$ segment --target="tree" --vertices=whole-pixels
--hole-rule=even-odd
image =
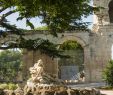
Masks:
[[[7,22],[7,16],[16,12],[19,12],[19,16],[17,19],[17,20],[21,20],[25,18],[26,20],[26,24],[32,28],[30,29],[34,29],[34,25],[29,21],[33,18],[38,17],[42,19],[42,23],[46,24],[47,28],[48,26],[48,31],[52,34],[56,36],[57,36],[57,32],[62,32],[66,30],[81,29],[87,29],[87,23],[84,23],[82,20],[83,15],[85,17],[86,17],[92,13],[96,8],[93,7],[89,5],[90,0],[0,0],[0,13],[4,12],[7,8],[10,8],[10,10],[1,16],[0,21],[0,23],[1,27],[5,27],[6,28],[5,32],[1,32],[1,33],[6,35],[9,30],[11,31],[9,32],[15,33],[19,35],[21,34],[23,34],[24,29],[19,29]],[[17,47],[24,48],[22,47],[26,48],[33,47],[30,49],[34,49],[33,45],[34,41],[29,40],[29,41],[32,44],[29,44],[30,46],[27,45],[23,46],[21,44],[29,42],[27,40],[22,37],[22,35],[20,37],[20,41],[15,44],[16,43],[12,43],[7,47],[9,48],[19,46]],[[48,47],[50,51],[52,49],[49,47],[53,47],[54,46],[54,52],[53,49],[51,53],[58,55],[59,55],[59,53],[55,46],[57,46],[57,45],[53,45],[53,43],[49,42],[53,46],[49,46],[45,48],[44,49],[44,53],[46,49],[47,50],[46,53],[48,52]],[[35,48],[35,49],[39,49],[39,47]],[[45,42],[48,42],[46,39]],[[20,42],[22,43],[19,43]],[[55,52],[57,53],[54,53]]]
[[[42,19],[42,23],[46,24],[49,27],[53,34],[57,31],[63,31],[72,28],[74,25],[74,28],[86,28],[83,22],[81,21],[83,16],[87,17],[90,13],[91,14],[94,8],[95,7],[90,6],[89,3],[91,0],[59,0],[41,0],[11,0],[7,1],[5,0],[1,0],[1,4],[0,5],[4,8],[11,7],[9,8],[14,7],[12,11],[10,11],[10,13],[19,11],[20,16],[16,19],[18,20],[22,20],[20,19],[26,18],[26,21],[29,26],[31,26],[31,28],[35,28],[34,27],[31,22],[30,24],[30,19],[38,16],[39,17]]]
[[[0,81],[13,81],[15,78],[16,80],[16,78],[18,75],[18,71],[21,71],[22,67],[22,59],[21,61],[22,55],[20,51],[6,50],[1,52],[0,53]]]
[[[106,82],[107,83],[109,83],[107,84],[113,87],[113,60],[110,60],[105,70],[104,71],[104,78]]]
[[[12,6],[4,6],[1,0],[0,7],[0,15],[1,13],[0,20],[0,28],[4,28],[4,30],[0,30],[0,37],[2,35],[4,38],[7,34],[7,32],[9,32],[19,35],[21,35],[21,31],[24,29],[19,29],[14,25],[12,25],[8,22],[7,17],[12,14],[18,12],[14,9],[9,9],[7,12],[6,10]],[[6,11],[5,12],[5,13],[2,12]]]

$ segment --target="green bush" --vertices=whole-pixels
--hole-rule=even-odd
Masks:
[[[8,87],[9,89],[8,84],[4,83],[5,84],[0,84],[0,89],[8,89]]]
[[[1,84],[0,85],[0,89],[4,89],[15,90],[17,87],[17,85],[12,83],[7,84],[5,83]]]
[[[17,85],[10,83],[8,85],[9,90],[15,90],[17,87]]]
[[[113,87],[113,60],[110,60],[105,70],[104,71],[104,75],[103,73],[104,76],[103,77],[106,82],[109,86]]]

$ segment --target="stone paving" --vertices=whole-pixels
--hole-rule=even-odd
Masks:
[[[69,85],[67,86],[74,88],[89,88],[102,87],[107,85],[104,83],[82,83],[84,84],[79,84]],[[113,90],[100,90],[100,91],[102,94],[103,95],[113,95]]]

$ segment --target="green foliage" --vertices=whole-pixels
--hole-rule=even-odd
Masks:
[[[9,21],[8,23],[7,17],[12,14],[18,12],[19,14],[18,18],[17,16],[17,21],[20,20],[25,19],[26,21],[26,25],[31,27],[31,29],[33,29],[35,28],[31,21],[32,18],[38,17],[42,19],[41,23],[45,24],[47,27],[49,32],[55,36],[57,36],[57,32],[64,32],[65,30],[82,29],[82,30],[87,29],[87,23],[84,23],[82,20],[82,16],[86,17],[92,13],[93,13],[93,11],[97,9],[88,4],[92,0],[0,0],[0,13],[2,13],[0,19],[0,27],[5,28],[5,30],[4,32],[3,30],[1,34],[6,36],[7,34],[6,32],[9,32],[20,35],[20,40],[22,41],[15,43],[9,43],[8,47],[6,48],[14,48],[16,47],[21,48],[25,48],[33,50],[39,49],[40,50],[44,53],[45,53],[51,56],[61,56],[60,51],[57,50],[57,45],[54,44],[48,41],[44,41],[42,44],[37,46],[37,48],[34,48],[34,40],[28,40],[22,39],[23,29],[18,29],[15,25],[11,25]],[[5,47],[3,48],[2,46],[2,49],[6,49]],[[10,10],[6,10],[9,8],[10,8]],[[40,44],[40,40],[39,43],[37,44]],[[4,12],[5,11],[7,12]],[[4,33],[5,32],[5,35]]]
[[[34,30],[49,30],[47,26],[41,26],[43,27],[39,27]]]
[[[5,82],[4,84],[0,84],[0,89],[8,89],[8,86]]]
[[[21,69],[22,64],[21,59],[22,54],[18,51],[7,50],[5,51],[0,52],[0,81],[5,81],[10,82],[11,81],[15,81],[17,76],[18,76],[18,71],[22,70]]]
[[[60,45],[60,49],[65,50],[72,50],[81,49],[79,50],[83,49],[80,44],[79,44],[75,41],[69,40]]]
[[[17,85],[12,83],[9,83],[8,85],[8,89],[11,90],[15,90],[17,87]]]
[[[84,23],[82,20],[83,15],[85,17],[86,17],[92,13],[93,11],[97,9],[88,4],[92,0],[53,0],[55,1],[51,0],[8,0],[10,1],[4,0],[0,0],[1,1],[0,5],[4,8],[10,7],[9,8],[15,7],[13,9],[13,11],[18,12],[19,12],[19,18],[18,16],[17,20],[23,20],[21,19],[26,18],[26,22],[31,28],[35,28],[34,27],[30,21],[31,17],[32,18],[38,17],[42,19],[41,23],[43,23],[47,25],[49,29],[52,34],[56,35],[56,32],[61,32],[70,29],[77,29],[75,28],[82,29],[86,29],[87,27],[87,23]]]
[[[16,12],[16,10],[14,8],[9,10],[9,11],[6,9],[12,7],[8,5],[7,5],[6,1],[4,1],[6,5],[5,6],[2,2],[2,0],[0,0],[0,7],[1,5],[0,10],[0,15],[1,13],[0,20],[0,27],[2,30],[3,31],[0,30],[0,35],[1,33],[0,37],[2,34],[4,37],[8,34],[6,33],[9,32],[9,31],[14,34],[21,35],[22,35],[22,33],[23,29],[17,28],[16,25],[13,25],[8,22],[7,17],[12,14]],[[7,11],[6,12],[6,10],[7,10]],[[3,28],[4,28],[4,29],[3,30]]]
[[[18,87],[17,86],[16,84],[8,83],[10,84],[3,83],[5,84],[0,84],[0,89],[3,89],[14,90]]]
[[[38,38],[34,40],[28,39],[30,40],[27,40],[23,38],[21,38],[20,43],[18,42],[14,44],[14,43],[9,45],[9,47],[13,48],[16,47],[23,48],[27,48],[29,50],[40,50],[42,54],[43,53],[49,55],[51,57],[68,57],[70,56],[63,55],[62,52],[64,51],[60,50],[57,49],[58,45],[54,44],[48,40],[43,40],[45,39]]]
[[[108,84],[109,85],[113,87],[113,60],[110,60],[105,70],[104,71],[104,76],[103,76],[105,80]]]

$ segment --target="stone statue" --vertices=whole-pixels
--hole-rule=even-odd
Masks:
[[[28,80],[27,84],[33,86],[35,84],[52,84],[50,83],[55,84],[63,84],[63,81],[62,81],[55,76],[51,74],[47,74],[49,73],[45,72],[43,62],[40,58],[37,62],[37,63],[34,64],[34,66],[29,68],[30,74],[31,74],[31,78]]]
[[[29,68],[29,69],[31,76],[32,79],[35,83],[35,81],[40,82],[40,80],[44,74],[44,68],[43,61],[41,59],[37,61],[38,62],[34,64],[34,66]]]

